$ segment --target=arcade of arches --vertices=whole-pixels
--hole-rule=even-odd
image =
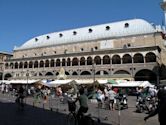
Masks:
[[[112,75],[122,74],[130,76],[134,74],[131,73],[131,69],[133,70],[134,69],[128,67],[130,69],[128,70],[119,70],[115,71],[113,68],[109,68],[109,67],[121,65],[126,65],[137,64],[142,65],[140,64],[156,63],[157,59],[155,53],[151,52],[148,52],[144,54],[140,53],[135,53],[134,55],[128,54],[118,55],[120,54],[108,55],[85,56],[79,57],[74,57],[68,58],[70,57],[60,58],[55,58],[47,59],[35,60],[29,61],[29,60],[9,62],[5,63],[5,70],[7,71],[12,69],[17,70],[25,70],[23,71],[34,69],[55,69],[59,67],[65,67],[65,69],[73,67],[73,68],[78,70],[71,70],[73,71],[66,70],[65,73],[68,76],[73,77],[79,75],[79,76],[92,77],[94,74],[94,72],[97,77],[102,77],[101,75],[109,76]],[[132,76],[137,80],[144,80],[155,81],[156,79],[156,75],[152,70],[140,69],[139,71],[135,72],[135,76]],[[40,72],[34,72],[30,75],[34,77],[45,76],[56,76],[59,74],[58,71],[52,71],[54,70],[43,73],[43,72],[38,71]],[[9,78],[13,76],[13,74],[9,73],[9,72],[5,74],[5,79]],[[26,76],[25,75],[26,72],[23,73],[16,73],[16,77]],[[113,74],[109,73],[113,71]],[[93,70],[94,65],[95,71]],[[84,67],[88,67],[89,68],[88,69],[86,68]],[[102,68],[100,67],[104,67],[104,69]],[[80,68],[83,67],[83,69]]]

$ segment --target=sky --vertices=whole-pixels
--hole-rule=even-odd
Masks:
[[[160,8],[160,4],[163,0],[0,0],[0,51],[12,53],[15,46],[20,46],[30,39],[40,35],[46,34],[48,33],[60,31],[94,25],[108,23],[130,19],[140,18],[157,25],[161,25],[164,20],[164,11]]]

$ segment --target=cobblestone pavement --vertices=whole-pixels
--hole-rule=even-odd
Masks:
[[[26,105],[24,108],[24,110],[20,110],[16,104],[14,103],[15,97],[14,97],[10,95],[6,95],[0,94],[0,125],[66,125],[68,111],[67,110],[67,104],[64,104],[58,100],[54,99],[50,99],[49,101],[45,102],[42,101],[35,104],[32,102],[34,102],[33,98],[26,98]],[[97,108],[97,104],[93,103],[89,103],[89,113],[96,118],[99,118],[101,122],[100,124],[105,125],[155,125],[159,125],[158,121],[157,116],[151,118],[145,123],[143,119],[146,114],[142,113],[136,113],[135,110],[135,97],[129,96],[128,99],[129,108],[121,111],[120,112],[116,110],[112,111],[104,109],[99,109]],[[100,123],[94,122],[98,125]]]

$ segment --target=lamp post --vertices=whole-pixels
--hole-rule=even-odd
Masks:
[[[26,74],[27,80],[26,90],[27,92],[28,86],[28,81],[29,75],[29,71],[28,69]]]
[[[95,83],[95,65],[94,67],[95,62],[93,58],[92,61],[92,65],[93,77],[93,83]],[[92,54],[94,54],[94,51],[92,47],[91,50]]]
[[[93,76],[93,81],[95,84],[95,68],[94,63],[95,63],[93,59],[92,64]]]

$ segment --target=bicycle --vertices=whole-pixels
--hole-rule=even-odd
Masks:
[[[74,101],[68,101],[68,106],[69,114],[67,116],[67,124],[70,125],[77,125],[76,111],[76,105]]]
[[[24,97],[21,95],[16,95],[17,97],[15,101],[15,102],[18,106],[18,110],[19,109],[23,110],[24,108]]]
[[[69,114],[67,116],[67,124],[70,125],[94,125],[94,121],[91,116],[90,114],[86,115],[84,114],[78,118],[76,109],[77,107],[74,101],[68,101],[68,106]]]

